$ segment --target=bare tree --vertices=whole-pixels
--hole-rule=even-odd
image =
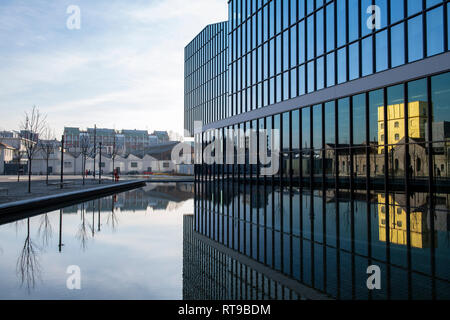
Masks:
[[[81,152],[82,160],[82,169],[83,185],[85,184],[86,170],[86,164],[88,156],[92,153],[92,146],[90,142],[90,137],[87,135],[82,135],[81,134],[79,143]]]
[[[43,135],[46,124],[46,116],[42,114],[36,106],[33,106],[31,112],[25,112],[24,120],[21,125],[22,135],[24,139],[23,144],[24,142],[26,156],[28,160],[28,193],[31,193],[31,185],[32,165],[32,161],[36,153],[39,148],[37,141],[39,137]]]
[[[49,170],[49,160],[51,155],[54,151],[55,147],[55,136],[52,130],[47,125],[44,130],[43,134],[42,139],[39,139],[39,147],[43,154],[46,161],[46,183],[48,186]]]

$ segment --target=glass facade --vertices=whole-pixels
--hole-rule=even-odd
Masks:
[[[443,19],[447,20],[447,2],[440,0],[431,1],[413,0],[336,0],[332,1],[298,0],[231,0],[229,4],[229,26],[228,41],[230,45],[229,56],[229,99],[226,114],[230,116],[243,113],[289,99],[412,62],[441,53],[448,50],[448,31]],[[368,8],[374,4],[379,8],[380,25],[375,28],[368,24],[371,14],[367,13]]]
[[[235,161],[226,161],[227,155],[217,152],[223,162],[200,163],[195,166],[196,191],[194,225],[196,232],[278,271],[332,298],[343,299],[450,298],[449,247],[445,239],[450,236],[450,72],[448,46],[448,1],[412,0],[271,0],[230,0],[229,4],[228,39],[228,100],[223,119],[208,125],[195,138],[201,150],[196,154],[203,156],[213,140],[218,147],[214,150],[233,150]],[[382,290],[371,291],[366,287],[367,267],[374,264],[380,267],[383,279]],[[253,144],[259,157],[262,152],[279,159],[279,168],[271,175],[261,174],[268,166],[263,160],[252,161]],[[426,68],[435,61],[440,61],[437,68]],[[372,13],[376,26],[369,29]],[[226,137],[235,144],[227,144]]]
[[[193,137],[194,127],[194,121],[202,121],[204,124],[217,121],[224,118],[228,94],[227,87],[227,51],[228,47],[227,40],[227,22],[220,23],[209,25],[193,40],[185,47],[185,122],[184,129]]]

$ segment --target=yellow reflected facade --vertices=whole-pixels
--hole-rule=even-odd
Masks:
[[[405,110],[403,102],[402,104],[395,104],[387,106],[387,119],[388,149],[389,151],[406,136],[405,123]],[[416,101],[408,103],[409,138],[425,139],[425,133],[427,117],[427,103],[422,101]],[[380,106],[378,109],[378,154],[382,154],[384,151],[385,130],[384,115],[384,106]]]
[[[392,195],[389,195],[387,204],[385,196],[382,194],[378,194],[378,208],[379,230],[379,240],[386,243],[386,226],[388,222],[386,220],[386,205],[389,206],[389,227],[390,243],[407,246],[407,215],[406,208],[401,206],[398,202],[396,202]],[[420,211],[410,212],[410,225],[411,247],[418,248],[426,248],[430,247],[430,234],[427,227],[426,213]]]

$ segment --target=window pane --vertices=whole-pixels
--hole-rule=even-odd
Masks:
[[[422,22],[422,18],[423,17],[419,16],[412,19],[408,20],[408,55],[409,53],[408,62],[412,62],[423,58],[423,41]]]
[[[446,73],[444,74],[432,77],[431,82],[432,93],[432,97],[433,125],[437,123],[445,121],[445,122],[450,121],[450,73]],[[437,141],[436,140],[433,136],[433,141]]]
[[[290,56],[291,62],[290,66],[293,67],[297,65],[298,58],[297,57],[297,27],[295,26],[293,26],[290,30],[291,43],[290,46],[291,51]]]
[[[313,108],[313,148],[316,149],[322,149],[322,105],[315,105]]]
[[[314,39],[315,29],[313,16],[309,16],[307,19],[307,59],[309,60],[313,58],[314,58],[314,48],[315,50],[314,43]]]
[[[299,23],[299,27],[298,31],[299,51],[298,53],[299,57],[299,64],[305,62],[305,32],[304,21],[303,21]]]
[[[316,86],[317,86],[316,89],[319,90],[324,88],[324,58],[322,57],[316,60],[316,71],[317,75],[316,80],[317,81]]]
[[[404,47],[404,24],[402,23],[391,28],[391,63],[392,67],[395,67],[401,65],[405,63],[405,59],[404,54],[405,56]]]
[[[367,143],[366,134],[366,104],[365,102],[366,98],[366,94],[362,94],[352,97],[353,111],[353,117],[352,121],[353,127],[353,171],[357,177],[362,177],[366,176],[367,165],[366,152],[366,148],[363,144]]]
[[[279,153],[281,151],[281,147],[280,143],[281,137],[280,127],[281,123],[281,117],[279,114],[274,116],[274,133],[273,150],[278,150]],[[276,154],[275,156],[280,156],[280,154]],[[278,174],[281,174],[281,172],[278,172]]]
[[[306,107],[301,110],[302,112],[302,150],[303,148],[302,155],[302,173],[304,177],[310,174],[310,162],[309,164],[310,157],[310,153],[309,149],[311,148],[311,137],[310,130],[311,120],[310,116],[311,114],[310,107]]]
[[[338,47],[344,45],[346,41],[346,26],[347,28],[346,20],[347,22],[346,15],[346,4],[345,0],[337,0],[337,39]]]
[[[290,144],[290,134],[291,130],[290,125],[290,112],[285,112],[287,113],[283,113],[282,122],[283,120],[282,135],[282,139],[283,143],[282,148],[282,152],[283,176],[288,179],[289,165],[289,158],[290,148],[289,150]]]
[[[393,0],[395,1],[391,1],[391,23],[394,23],[404,18],[404,2],[402,1],[397,1]]]
[[[350,131],[349,102],[349,98],[339,99],[338,104],[338,144],[337,146],[338,150],[336,151],[338,158],[338,172],[340,177],[348,177],[350,173],[350,141],[349,139],[350,135]]]
[[[299,110],[296,110],[292,112],[292,159],[293,165],[292,163],[293,174],[294,178],[299,176],[299,159],[300,155],[299,151],[300,147],[300,139],[299,141],[300,135],[299,114],[300,114]]]
[[[381,19],[381,26],[379,27],[383,28],[387,26],[387,19],[388,15],[387,8],[387,1],[389,0],[376,0],[375,3],[380,9]],[[398,1],[400,0],[394,0],[394,2]]]
[[[311,142],[310,137],[311,139],[310,130],[310,107],[307,107],[302,109],[302,147],[303,149],[307,149],[311,148]]]
[[[349,113],[349,98],[343,98],[345,99],[340,99],[338,102],[338,134],[339,144],[343,144],[348,145],[350,142],[350,127],[349,120],[350,122]]]
[[[334,41],[335,43],[334,36],[334,3],[330,3],[326,8],[326,15],[327,35],[327,52],[333,50],[334,48]]]
[[[372,37],[371,37],[364,39],[362,42],[362,76],[364,76],[369,75],[373,73],[373,69],[372,44]]]
[[[346,81],[347,81],[347,69],[346,52],[346,48],[347,50],[346,46],[345,48],[339,50],[338,53],[338,83],[342,83]]]
[[[433,159],[434,177],[437,182],[436,184],[438,193],[440,191],[442,185],[448,186],[450,174],[449,175],[450,163],[450,143],[449,145],[450,136],[450,72],[442,75],[432,77],[431,81],[432,97],[432,130],[433,150]]]
[[[422,0],[407,0],[408,14],[408,16],[410,16],[421,11],[422,9]]]
[[[370,177],[382,176],[384,172],[384,158],[383,156],[384,148],[379,146],[384,145],[384,116],[383,118],[384,111],[383,90],[377,90],[369,93],[369,128],[370,136],[369,136],[371,147],[370,151],[371,155],[370,166]]]
[[[333,144],[333,146],[336,142],[335,123],[335,105],[334,101],[325,104],[325,143],[328,144]]]
[[[358,37],[359,16],[358,7],[358,0],[349,0],[349,9],[348,7],[349,13],[349,26],[348,24],[349,31],[348,29],[349,35],[349,42],[350,42],[357,39]]]
[[[353,44],[349,47],[349,80],[353,80],[359,77],[359,44],[358,42]]]
[[[333,101],[325,104],[325,142],[326,144],[325,149],[326,149],[324,158],[327,178],[333,177],[335,173],[334,166],[334,162],[335,152],[334,152],[336,145],[335,120],[335,102]]]
[[[388,66],[387,55],[387,31],[382,31],[384,32],[377,33],[376,36],[376,70],[377,72],[385,70]]]
[[[308,78],[307,82],[308,88],[308,93],[310,93],[314,91],[315,82],[314,69],[314,65],[315,61],[312,61],[307,64],[308,67],[307,72]]]
[[[313,153],[313,157],[314,175],[320,178],[322,174],[322,164],[321,160],[322,150],[321,152],[322,146],[322,105],[317,105],[313,107],[313,147],[315,150]]]
[[[431,56],[440,53],[444,51],[443,19],[443,7],[441,6],[427,13],[427,56]]]
[[[327,87],[333,86],[335,83],[335,59],[334,57],[335,53],[331,53],[327,55],[327,65],[326,69],[327,75]]]
[[[404,95],[404,89],[403,85],[399,85],[387,88],[387,115],[388,113],[387,121],[388,147],[389,167],[389,176],[398,179],[404,178],[405,172],[405,158],[404,154],[405,130]]]
[[[361,0],[361,11],[360,16],[363,17],[360,22],[361,24],[362,36],[368,35],[368,34],[372,33],[372,29],[368,28],[367,23],[368,15],[366,11],[368,7],[372,5],[372,0]]]
[[[365,143],[367,141],[366,136],[366,121],[365,98],[365,94],[361,94],[353,97],[353,121],[352,119],[353,127],[353,143],[356,145]]]
[[[316,56],[319,56],[323,54],[324,50],[324,24],[323,9],[322,9],[316,13]]]
[[[420,80],[414,81],[408,83],[408,133],[410,138],[421,140],[425,139],[426,126],[427,118],[427,83],[425,78]]]

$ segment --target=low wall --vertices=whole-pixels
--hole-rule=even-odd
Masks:
[[[119,183],[96,187],[48,196],[12,202],[6,203],[0,205],[0,225],[35,215],[79,203],[91,200],[96,198],[145,186],[146,182],[143,180],[137,180],[133,181],[128,181]]]

